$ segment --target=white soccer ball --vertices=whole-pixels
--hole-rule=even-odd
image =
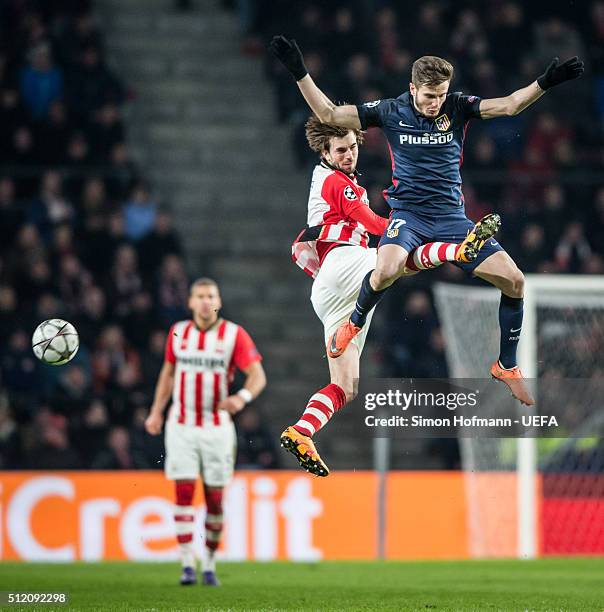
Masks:
[[[79,336],[74,326],[70,323],[61,319],[49,319],[39,324],[33,334],[32,341],[32,346],[35,356],[41,361],[47,364],[54,365],[62,365],[70,361],[77,353],[79,346]]]

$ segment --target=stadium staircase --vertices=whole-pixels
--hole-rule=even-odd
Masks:
[[[309,303],[310,281],[291,261],[290,245],[298,230],[305,224],[309,176],[295,171],[289,129],[275,124],[272,90],[263,73],[263,58],[241,55],[241,41],[236,14],[224,10],[218,0],[198,0],[192,12],[176,13],[170,0],[97,0],[96,5],[107,34],[107,50],[111,65],[137,95],[126,111],[127,129],[135,157],[162,200],[173,206],[176,226],[185,243],[188,267],[192,276],[211,275],[219,281],[223,292],[224,314],[249,329],[264,356],[269,386],[257,403],[275,434],[296,418],[312,391],[329,382],[321,329]],[[370,452],[359,454],[359,443],[346,435],[347,419],[338,419],[338,436],[324,436],[320,448],[328,453],[332,467],[369,467]],[[282,463],[293,468],[294,463],[282,456]]]

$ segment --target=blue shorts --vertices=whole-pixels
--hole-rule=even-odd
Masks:
[[[402,247],[409,252],[424,243],[437,241],[442,242],[460,243],[466,238],[469,229],[473,228],[475,223],[467,218],[462,211],[436,215],[428,215],[405,210],[393,210],[390,216],[390,221],[386,232],[382,235],[379,245],[394,244]],[[499,251],[505,251],[495,239],[489,239],[481,249],[476,260],[470,263],[450,262],[458,267],[470,273],[489,256]]]

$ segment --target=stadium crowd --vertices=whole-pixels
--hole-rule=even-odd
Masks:
[[[0,468],[151,467],[152,458],[161,454],[145,436],[142,424],[148,407],[149,391],[162,361],[166,325],[183,313],[181,304],[188,290],[179,241],[172,229],[170,213],[159,207],[130,158],[121,113],[129,92],[104,61],[103,37],[94,20],[89,3],[57,0],[46,2],[1,2],[0,93],[0,326],[4,338],[0,359]],[[80,332],[81,349],[70,366],[56,369],[40,364],[31,354],[30,335],[40,321],[54,317],[69,318]]]
[[[104,62],[103,36],[93,16],[91,3],[60,0],[37,2],[27,0],[0,2],[0,205],[0,330],[3,340],[0,359],[0,468],[87,468],[108,469],[161,467],[163,439],[146,435],[143,425],[163,358],[166,332],[172,322],[188,316],[185,306],[190,281],[183,262],[181,242],[172,228],[171,213],[154,199],[150,188],[130,158],[121,111],[130,94],[128,89]],[[69,319],[79,331],[82,346],[68,367],[54,368],[38,363],[31,350],[31,333],[40,321],[55,317]],[[241,438],[245,465],[275,463],[266,453],[266,436],[250,414],[250,438],[259,437],[252,449]]]
[[[503,224],[499,239],[524,272],[604,274],[604,188],[600,177],[604,155],[604,1],[592,0],[578,13],[570,2],[549,4],[545,14],[540,3],[523,3],[512,0],[456,3],[444,0],[399,3],[354,1],[331,3],[305,2],[292,7],[290,3],[258,0],[244,3],[242,18],[249,40],[267,40],[278,31],[296,39],[302,49],[308,69],[319,86],[336,102],[356,103],[397,96],[407,90],[413,60],[424,54],[443,55],[454,64],[456,73],[451,90],[496,98],[534,81],[555,55],[564,59],[577,55],[586,61],[588,75],[544,97],[531,110],[514,117],[485,122],[471,121],[465,148],[463,175],[465,204],[469,218],[477,219],[492,210],[501,213]],[[428,287],[436,278],[464,283],[464,275],[450,265],[399,283],[380,308],[390,310],[389,325],[380,342],[386,376],[441,376],[446,374],[442,337]],[[315,160],[304,139],[304,124],[310,112],[290,77],[272,57],[267,59],[267,73],[273,82],[276,112],[279,121],[291,126],[292,144],[299,162],[308,173]],[[389,152],[380,130],[369,130],[359,156],[360,181],[367,189],[375,211],[388,215],[381,193],[390,180]]]

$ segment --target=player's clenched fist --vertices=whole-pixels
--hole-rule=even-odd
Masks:
[[[162,414],[156,413],[152,411],[151,412],[145,421],[145,430],[151,435],[157,435],[161,433],[162,428],[164,419]]]
[[[304,63],[303,55],[294,39],[288,39],[282,35],[278,35],[273,37],[269,44],[269,48],[273,54],[277,57],[294,78],[298,81],[305,77],[309,73]]]

